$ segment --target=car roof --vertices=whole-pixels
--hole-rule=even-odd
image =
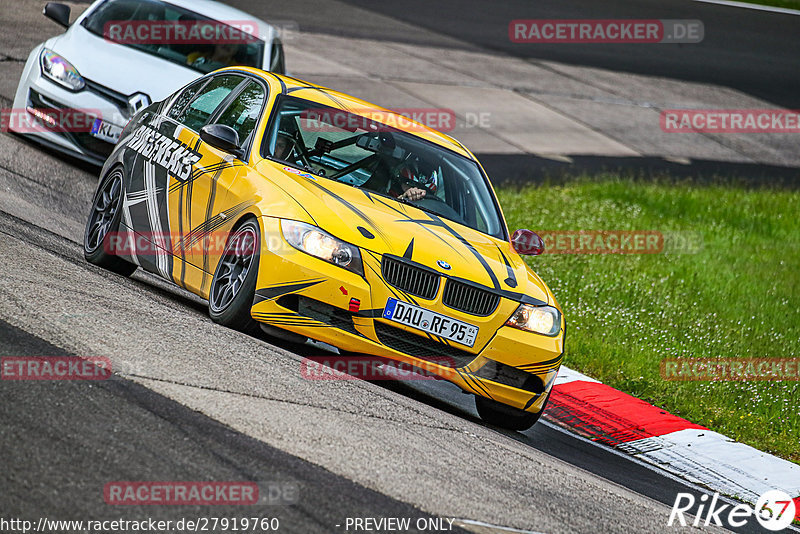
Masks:
[[[268,82],[272,79],[278,81],[282,87],[283,93],[299,98],[319,103],[323,105],[359,114],[359,110],[366,110],[379,113],[381,117],[386,117],[386,122],[400,130],[422,138],[470,159],[474,161],[474,156],[458,141],[447,135],[418,122],[412,120],[393,111],[344,93],[309,82],[288,76],[270,72],[255,68],[231,67],[222,70],[234,69],[248,72],[259,77]],[[454,113],[450,110],[441,109],[440,112],[448,114],[454,120]]]
[[[275,27],[251,14],[213,0],[158,0],[165,3],[174,5],[221,22],[242,22],[255,23],[258,28],[258,35],[255,36],[269,44],[277,33]]]

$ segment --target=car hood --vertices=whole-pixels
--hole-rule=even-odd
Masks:
[[[202,74],[189,68],[104,39],[91,33],[78,23],[65,33],[48,41],[46,45],[69,61],[83,77],[127,96],[140,92],[147,94],[153,102],[162,100]]]
[[[335,236],[377,254],[387,253],[406,258],[447,275],[501,291],[511,298],[520,299],[522,294],[542,302],[552,303],[547,287],[539,277],[531,271],[507,241],[499,239],[417,208],[365,190],[264,161],[263,165],[269,166],[269,176],[302,205],[318,226]]]

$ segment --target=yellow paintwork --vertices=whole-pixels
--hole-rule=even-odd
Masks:
[[[404,215],[369,200],[356,188],[320,177],[314,180],[286,170],[284,166],[261,157],[257,149],[253,149],[247,162],[236,161],[230,156],[201,142],[199,151],[203,156],[194,170],[223,161],[231,163],[222,170],[204,173],[192,184],[191,203],[180,183],[172,176],[168,200],[174,250],[178,251],[188,231],[200,229],[212,218],[221,224],[209,236],[194,241],[184,252],[185,262],[175,255],[172,277],[175,282],[206,299],[221,247],[213,241],[233,229],[244,217],[257,217],[263,235],[257,284],[258,289],[311,280],[319,282],[295,293],[347,310],[351,297],[361,300],[361,310],[382,309],[393,292],[381,278],[380,259],[384,253],[402,256],[412,236],[415,240],[413,261],[442,272],[436,261],[444,258],[453,268],[445,274],[492,287],[492,278],[470,250],[457,238],[436,227],[426,228],[401,220],[424,217],[424,213],[407,204],[393,203]],[[424,307],[480,327],[474,349],[464,349],[475,354],[476,361],[459,371],[435,365],[437,373],[469,392],[490,397],[512,406],[538,412],[551,388],[563,354],[564,322],[557,337],[548,337],[503,326],[519,303],[503,297],[496,313],[488,317],[477,317],[442,305],[442,283],[434,300],[416,299]],[[255,319],[354,352],[369,353],[415,364],[421,361],[378,344],[373,323],[384,320],[358,316],[353,319],[359,336],[301,316],[279,305],[274,298],[255,303],[251,313]],[[320,226],[334,236],[362,248],[365,278],[294,249],[285,242],[279,229],[279,218],[298,220]],[[500,252],[508,259],[519,285],[512,290],[558,307],[550,290],[513,249],[510,243],[453,222],[449,224],[475,248],[501,283],[509,274]],[[260,147],[275,97],[282,92],[281,80],[294,96],[338,109],[383,109],[350,96],[279,75],[237,67],[261,78],[269,87],[268,103],[256,131],[253,147]],[[548,362],[531,370],[547,385],[545,394],[540,395],[473,376],[488,358],[515,367]],[[454,139],[418,124],[412,133],[469,158],[475,157]],[[188,146],[195,146],[198,134],[184,128],[178,139]],[[358,216],[342,202],[333,200],[332,193],[359,210],[364,217]],[[356,227],[365,227],[376,237],[368,240]],[[428,231],[439,232],[439,239],[430,239]],[[213,203],[211,184],[216,177]],[[218,215],[223,212],[230,214],[222,221]],[[413,331],[410,327],[394,324],[398,328]],[[425,369],[433,367],[424,361]]]

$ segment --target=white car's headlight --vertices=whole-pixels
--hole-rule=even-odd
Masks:
[[[308,254],[349,270],[363,276],[363,266],[359,248],[334,237],[317,227],[304,223],[281,219],[281,230],[284,237],[289,244],[295,248]]]
[[[506,325],[532,332],[549,336],[556,336],[560,330],[560,313],[556,308],[549,306],[533,306],[525,304],[521,304],[506,323]]]
[[[43,49],[40,55],[40,64],[42,74],[60,85],[74,91],[80,90],[84,88],[85,82],[75,67],[64,58],[51,50],[47,49]]]

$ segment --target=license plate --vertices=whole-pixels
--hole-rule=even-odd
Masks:
[[[114,144],[116,144],[122,131],[122,127],[106,122],[99,118],[97,118],[94,122],[91,129],[90,134],[104,141]]]
[[[382,317],[449,340],[470,347],[474,345],[479,329],[478,327],[474,326],[435,312],[404,302],[389,298],[385,307]]]

